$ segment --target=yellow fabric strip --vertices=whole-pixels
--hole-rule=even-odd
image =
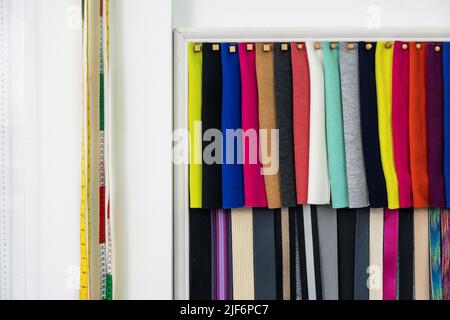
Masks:
[[[234,209],[231,211],[232,227],[232,240],[233,274],[233,300],[254,300],[254,276],[253,253],[253,213],[251,208],[246,208],[244,209]]]
[[[382,165],[387,187],[388,201],[388,205],[389,209],[395,209],[399,208],[399,201],[398,184],[394,160],[392,130],[392,77],[393,55],[393,43],[385,42],[378,42],[376,49],[376,81],[378,105],[378,112],[379,134],[381,157]]]
[[[429,300],[429,240],[428,217],[428,208],[419,208],[414,210],[414,274],[415,300]]]
[[[189,111],[188,116],[188,124],[190,140],[189,142],[190,150],[189,180],[190,196],[190,208],[202,208],[202,140],[201,117],[202,95],[202,51],[196,52],[193,48],[197,45],[193,43],[189,43],[188,46],[188,91],[188,107]]]
[[[371,208],[370,213],[369,250],[369,259],[368,280],[367,282],[369,290],[369,300],[383,300],[383,242],[384,220],[384,209],[380,208]]]
[[[283,276],[283,300],[290,300],[290,293],[291,295],[290,288],[290,249],[289,218],[289,208],[281,208],[281,217],[282,239],[282,254]]]

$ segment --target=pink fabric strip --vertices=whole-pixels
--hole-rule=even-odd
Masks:
[[[244,153],[244,180],[245,206],[250,207],[266,207],[267,203],[264,180],[264,177],[261,173],[262,166],[259,157],[259,135],[258,98],[254,44],[252,50],[247,50],[247,43],[239,43],[239,54],[241,71],[242,93],[242,126],[244,137],[243,143]]]
[[[394,210],[384,209],[384,240],[383,263],[383,300],[396,300],[396,288],[397,268],[398,246],[398,210]]]
[[[404,49],[402,46],[410,46],[406,42],[395,42],[394,48],[392,82],[392,119],[393,137],[395,165],[398,181],[400,207],[406,208],[412,206],[412,190],[410,170],[409,159],[409,70],[409,48]]]

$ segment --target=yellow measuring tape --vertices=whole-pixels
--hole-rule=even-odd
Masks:
[[[81,194],[80,217],[80,254],[81,258],[80,267],[80,292],[79,294],[80,300],[88,300],[90,296],[89,284],[90,280],[89,274],[90,268],[90,241],[91,237],[90,230],[90,175],[91,171],[90,162],[91,149],[90,144],[90,97],[89,56],[89,1],[82,0],[82,14],[83,52],[83,79],[82,83],[83,99],[82,139],[81,166]]]

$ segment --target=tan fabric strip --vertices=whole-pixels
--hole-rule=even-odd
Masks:
[[[383,300],[383,238],[384,216],[384,209],[380,208],[375,209],[371,208],[370,211],[370,226],[369,237],[370,247],[368,276],[369,300]]]
[[[234,209],[231,211],[232,227],[232,238],[233,272],[233,300],[254,300],[254,278],[253,255],[253,214],[251,208],[244,208],[242,209]]]
[[[429,300],[429,249],[428,208],[419,208],[414,210],[414,274],[415,300]]]
[[[269,208],[281,208],[279,165],[278,141],[272,141],[271,129],[276,129],[276,112],[274,82],[274,62],[273,45],[258,43],[256,46],[256,66],[258,87],[259,103],[259,127],[266,130],[260,131],[260,150],[262,163],[266,174],[264,176],[267,200]],[[266,51],[268,47],[271,51]]]
[[[282,252],[283,274],[283,300],[290,300],[290,246],[289,223],[289,208],[282,208],[281,213],[282,240]]]

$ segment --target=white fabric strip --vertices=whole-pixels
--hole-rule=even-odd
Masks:
[[[382,208],[378,208],[376,209],[370,209],[370,228],[369,233],[370,249],[368,276],[369,300],[383,300],[383,243],[384,221],[384,212]]]
[[[330,204],[330,185],[328,171],[328,167],[326,143],[325,106],[324,85],[323,62],[323,53],[321,49],[314,49],[314,43],[308,42],[306,45],[309,63],[310,79],[310,141],[309,164],[308,193],[308,204]]]
[[[308,300],[316,300],[316,291],[315,276],[315,272],[313,244],[312,226],[311,215],[311,205],[303,205],[304,227],[305,240],[306,260],[307,275],[308,289]]]
[[[0,0],[0,95],[0,299],[5,300],[10,299],[10,214],[11,210],[10,203],[11,196],[10,179],[10,116],[9,73],[8,16],[7,0]]]

